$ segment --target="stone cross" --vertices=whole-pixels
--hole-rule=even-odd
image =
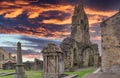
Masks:
[[[58,45],[52,44],[48,44],[48,46],[42,49],[44,50],[42,50],[43,56],[43,60],[44,58],[43,63],[43,78],[62,78],[62,77],[64,73],[64,66],[63,57],[63,53],[59,47],[56,46]]]
[[[15,78],[26,78],[26,75],[25,74],[23,65],[22,60],[22,56],[21,47],[21,43],[19,41],[17,44],[17,58],[16,69],[16,73],[14,77]]]

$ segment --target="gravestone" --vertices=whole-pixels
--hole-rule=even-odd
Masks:
[[[51,44],[48,44],[48,46],[42,49],[44,50],[42,50],[43,56],[43,78],[62,78],[62,76],[64,73],[64,66],[63,57],[63,53],[59,47],[57,45],[53,44],[49,43]]]
[[[16,72],[14,78],[26,78],[26,75],[25,74],[23,65],[22,60],[22,56],[21,47],[21,43],[19,41],[17,44],[17,59],[16,68]]]

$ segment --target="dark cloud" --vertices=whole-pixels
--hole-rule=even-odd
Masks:
[[[52,19],[63,20],[71,16],[70,15],[69,13],[66,13],[58,11],[45,11],[47,12],[43,12],[40,17],[34,18],[36,19],[28,19],[27,14],[25,13],[22,14],[17,17],[12,19],[10,18],[4,18],[2,14],[0,17],[0,26],[1,28],[6,30],[5,33],[9,33],[12,32],[14,33],[18,32],[25,33],[29,35],[29,33],[35,34],[39,34],[44,33],[44,31],[36,30],[39,28],[44,28],[46,32],[47,30],[53,33],[47,33],[46,35],[43,35],[47,37],[52,36],[54,36],[53,32],[54,34],[54,32],[58,31],[59,32],[68,32],[70,29],[69,30],[70,26],[71,25],[66,25],[65,23],[65,25],[49,24],[41,23],[41,21],[46,20],[50,20],[52,17]],[[65,36],[63,35],[61,34],[61,36]],[[15,31],[16,29],[16,32]],[[1,32],[2,34],[2,31]]]
[[[53,43],[59,45],[61,41],[60,40],[56,40],[44,39],[35,37],[23,36],[19,36],[21,37],[16,38],[20,40],[22,47],[22,53],[25,54],[39,54],[41,51],[43,47],[47,46],[48,43]],[[17,42],[11,42],[7,41],[9,42],[3,42],[2,44],[10,45],[10,47],[1,47],[4,48],[7,52],[14,53],[15,53],[17,49]]]
[[[35,51],[28,48],[40,49],[41,49],[49,43],[54,43],[58,44],[61,42],[59,41],[54,41],[56,39],[62,38],[62,39],[68,36],[70,31],[70,21],[69,21],[72,15],[74,6],[77,5],[80,0],[37,0],[37,2],[33,2],[25,0],[0,0],[1,3],[0,4],[3,6],[0,6],[0,33],[5,33],[10,34],[8,33],[17,34],[29,35],[19,38],[24,41],[24,40],[30,42],[22,44],[24,48],[25,47],[29,49],[23,51],[25,54],[30,53],[35,53]],[[97,11],[93,11],[93,9],[95,9],[99,11],[118,10],[120,7],[120,0],[83,0],[85,6],[90,9],[89,12],[88,17],[91,19],[89,20],[93,22],[95,21],[95,24],[92,24],[90,28],[90,29],[95,31],[94,33],[90,33],[92,37],[95,37],[100,36],[100,28],[97,21],[96,20],[99,20],[103,18],[107,18],[106,13],[104,16],[103,12],[99,13],[97,13]],[[11,52],[15,52],[15,47],[10,48],[8,47],[6,48],[9,52],[11,48]],[[54,40],[51,40],[41,39],[41,37],[48,38],[52,37]],[[12,46],[15,46],[16,43],[14,43],[6,42],[7,45],[12,44]],[[100,44],[100,40],[92,40],[92,42],[95,42]],[[27,36],[33,36],[40,37],[38,38],[33,38]],[[7,3],[2,3],[3,2],[9,2]],[[19,2],[22,1],[24,2]],[[94,13],[96,12],[96,14]],[[13,18],[12,16],[13,14]],[[32,44],[34,45],[31,45]]]
[[[38,0],[37,2],[33,2],[30,4],[36,4],[34,5],[39,4],[37,5],[44,4],[55,4],[56,5],[61,3],[61,0]]]
[[[29,43],[25,44],[25,45],[30,47],[34,47],[35,48],[36,47],[36,49],[41,49],[46,46],[47,46],[48,43],[54,43],[58,45],[59,45],[61,41],[52,40],[46,39],[37,38],[25,36],[23,36],[19,39],[24,40],[30,43],[28,44]],[[37,46],[33,46],[30,44],[34,44],[32,45],[36,44]],[[24,47],[25,47],[26,46],[24,46]]]
[[[120,0],[83,0],[84,5],[91,8],[104,11],[113,10],[119,10],[120,8]],[[38,5],[42,4],[40,5],[45,4],[54,4],[52,5],[65,4],[74,5],[79,4],[77,3],[81,1],[79,0],[40,0],[37,2],[31,3],[34,4],[40,4]]]
[[[45,21],[45,19],[51,19],[52,17],[52,19],[65,20],[65,19],[70,17],[71,14],[69,13],[62,12],[55,10],[51,11],[48,11],[41,13],[41,16],[43,16]]]
[[[104,11],[113,10],[119,10],[120,8],[120,0],[84,0],[85,5],[91,8]]]
[[[0,47],[2,48],[6,51],[11,53],[15,53],[16,51],[16,47]]]
[[[84,5],[86,6],[94,9],[106,11],[111,10],[119,10],[120,8],[120,0],[83,0]],[[27,2],[31,5],[35,5],[43,7],[51,7],[44,4],[58,5],[71,5],[75,6],[77,4],[79,4],[77,3],[81,1],[79,0],[35,0],[37,1],[32,0],[34,1],[30,0],[32,1],[26,0],[22,0],[22,1]],[[6,1],[9,2],[13,2],[14,4],[15,1],[19,1],[21,0],[0,0],[0,2]],[[9,8],[12,7],[10,8],[15,7],[17,6],[15,6],[9,6]]]
[[[30,49],[26,50],[22,49],[22,54],[24,55],[29,54],[33,54],[31,55],[36,54],[40,54],[40,51],[36,52],[35,51]],[[13,54],[17,52],[17,51],[16,47],[0,47],[2,48],[7,52],[9,52]]]
[[[47,29],[53,32],[57,31],[62,32],[66,32],[64,31],[69,32],[70,30],[71,25],[67,24],[66,25],[62,25],[50,24],[44,24],[43,28]]]

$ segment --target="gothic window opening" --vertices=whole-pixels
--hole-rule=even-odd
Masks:
[[[4,55],[2,55],[2,59],[4,60]]]
[[[87,31],[88,31],[87,26],[86,28],[86,23],[84,26],[84,30]]]
[[[2,61],[2,54],[0,52],[0,61]]]
[[[82,19],[81,22],[82,26],[84,22],[83,21]]]
[[[77,53],[76,55],[76,49],[74,49],[74,58],[76,62]]]

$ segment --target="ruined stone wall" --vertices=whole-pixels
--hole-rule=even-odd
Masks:
[[[65,58],[65,68],[73,70],[77,68],[83,67],[87,67],[91,65],[93,66],[94,61],[94,58],[98,58],[96,57],[98,56],[94,57],[97,53],[99,56],[98,50],[98,46],[95,45],[94,47],[93,45],[90,41],[89,28],[89,24],[87,16],[84,10],[83,4],[81,3],[80,3],[77,5],[76,6],[74,10],[74,14],[72,18],[72,22],[71,33],[70,37],[64,39],[60,46],[63,52],[64,52]],[[91,59],[92,57],[93,59]]]
[[[76,49],[77,51],[76,46],[77,48],[76,44],[75,40],[74,40],[71,38],[65,38],[61,44],[60,47],[64,53],[64,59],[65,57],[64,61],[65,65],[65,69],[69,69],[73,67],[74,66],[74,62],[77,62],[77,58],[76,54],[77,56],[76,52],[77,54]]]
[[[99,59],[98,61],[99,57],[98,45],[96,44],[92,44],[86,45],[88,44],[82,44],[75,41],[75,40],[71,38],[68,38],[64,39],[60,46],[62,50],[64,53],[65,60],[64,58],[65,66],[65,70],[66,68],[68,72],[69,70],[71,71],[77,68],[92,66],[98,67],[99,66],[98,63]]]
[[[103,71],[114,71],[120,69],[120,13],[117,13],[117,14],[104,21],[101,23],[102,37],[102,67]]]
[[[11,60],[15,61],[15,58],[12,57],[10,53],[6,52],[4,49],[0,48],[0,68],[2,68],[4,62],[5,63],[7,60]]]
[[[89,32],[89,28],[88,19],[83,7],[83,3],[82,5],[81,3],[75,7],[74,14],[72,17],[72,21],[71,34],[71,38],[72,38],[76,41],[80,43],[89,44],[90,40]]]

